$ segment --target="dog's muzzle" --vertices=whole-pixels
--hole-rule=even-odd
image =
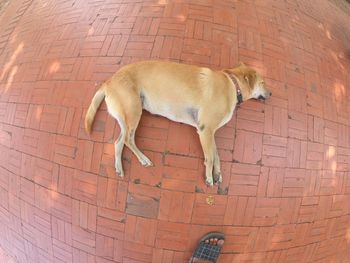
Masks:
[[[269,92],[265,95],[267,96],[259,95],[258,100],[264,101],[272,95],[272,92]]]

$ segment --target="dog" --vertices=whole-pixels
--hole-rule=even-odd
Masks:
[[[105,82],[101,86],[94,96],[85,116],[85,128],[87,133],[91,133],[91,129],[95,115],[103,99],[106,101],[108,112],[118,121],[121,131],[119,136],[115,143],[115,166],[117,174],[122,177],[124,176],[122,164],[122,153],[124,144],[135,154],[142,165],[146,167],[153,165],[150,159],[141,152],[135,143],[135,133],[141,117],[143,109],[153,114],[160,115],[174,121],[184,123],[195,127],[199,136],[205,159],[205,179],[207,185],[220,184],[222,181],[220,161],[214,137],[216,131],[230,120],[237,105],[249,99],[257,99],[264,100],[271,96],[271,92],[267,89],[263,78],[253,69],[241,63],[235,68],[216,71],[207,68],[173,62],[157,61],[144,61],[124,66]]]

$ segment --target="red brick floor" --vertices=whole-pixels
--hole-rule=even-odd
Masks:
[[[327,1],[291,0],[265,1],[163,0],[12,0],[0,17],[0,247],[17,262],[124,262],[186,262],[199,237],[212,230],[225,232],[227,239],[219,262],[287,263],[296,262],[350,262],[350,76],[350,17],[335,5]],[[231,122],[219,131],[216,138],[221,157],[224,182],[221,188],[207,188],[203,182],[203,159],[197,135],[193,128],[144,113],[137,134],[138,144],[156,164],[154,168],[144,169],[129,151],[124,152],[125,179],[116,178],[114,170],[113,143],[119,132],[118,124],[107,114],[105,104],[98,114],[92,138],[87,137],[83,130],[83,115],[98,85],[124,64],[150,58],[172,60],[219,68],[231,67],[242,61],[261,71],[274,95],[267,103],[247,102],[238,109]]]

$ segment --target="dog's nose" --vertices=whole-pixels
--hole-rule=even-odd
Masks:
[[[272,92],[269,92],[269,96],[273,95],[272,94]]]

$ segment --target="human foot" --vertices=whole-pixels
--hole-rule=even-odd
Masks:
[[[189,262],[192,263],[215,263],[220,254],[221,249],[224,243],[224,233],[212,232],[206,235],[200,240],[198,245]]]

